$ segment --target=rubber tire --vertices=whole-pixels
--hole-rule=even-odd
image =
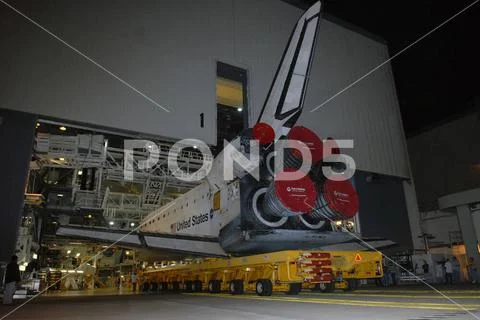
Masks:
[[[273,292],[273,286],[272,282],[268,279],[259,279],[256,283],[255,290],[258,296],[271,296]]]
[[[210,280],[209,283],[208,288],[208,292],[212,294],[217,294],[221,292],[221,281],[219,280]]]
[[[357,290],[359,283],[357,279],[348,279],[346,280],[348,284],[347,288],[345,288],[345,291],[353,291]]]
[[[320,283],[315,285],[315,291],[318,291],[324,293],[329,293],[334,292],[335,285],[332,281],[331,283],[325,284],[320,284]]]
[[[203,285],[202,281],[198,280],[194,280],[196,281],[193,281],[193,292],[202,292],[203,286]]]
[[[161,282],[159,287],[159,291],[163,292],[168,291],[168,283],[166,282]]]
[[[172,282],[172,291],[175,292],[179,292],[180,290],[180,282],[176,281]]]
[[[244,292],[244,285],[243,280],[232,280],[229,285],[229,290],[230,294],[243,294]]]
[[[290,283],[289,286],[289,290],[284,294],[291,295],[297,295],[301,292],[302,288],[302,283]]]
[[[184,284],[184,292],[191,293],[189,292],[193,292],[193,282],[191,281],[185,281]]]

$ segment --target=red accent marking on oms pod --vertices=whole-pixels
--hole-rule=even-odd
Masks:
[[[337,143],[332,137],[328,137],[324,143],[327,151],[325,155],[323,156],[338,155],[341,153]]]
[[[275,132],[273,128],[269,125],[266,123],[260,122],[256,124],[255,124],[252,130],[252,135],[255,140],[259,140],[259,143],[263,145],[263,144],[267,144],[272,142],[275,138]]]
[[[312,156],[312,163],[314,164],[323,159],[323,143],[319,136],[314,132],[306,127],[300,126],[294,126],[289,132],[287,136],[288,140],[297,140],[302,142],[306,144],[309,149]],[[296,158],[301,158],[301,154],[299,150],[293,148],[292,153]]]
[[[295,172],[296,169],[286,168],[285,171],[277,174],[275,180],[275,193],[277,197],[285,207],[292,211],[300,213],[306,213],[311,211],[315,204],[317,193],[315,186],[309,176],[305,176],[297,180],[284,180],[285,174],[289,172]]]
[[[324,185],[324,190],[323,195],[330,208],[334,211],[340,213],[343,217],[348,218],[352,218],[357,214],[359,207],[359,202],[358,195],[356,191],[350,181],[341,181],[327,180]]]

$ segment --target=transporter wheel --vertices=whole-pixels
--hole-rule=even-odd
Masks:
[[[329,293],[334,291],[334,288],[335,286],[333,282],[329,283],[319,283],[315,285],[315,291],[319,291],[323,293]]]
[[[184,282],[184,286],[183,288],[185,292],[193,292],[193,282],[191,281],[186,281]]]
[[[168,291],[168,283],[166,282],[161,282],[159,287],[159,291],[163,292]]]
[[[262,187],[252,191],[248,197],[247,205],[245,212],[245,217],[246,221],[250,224],[256,229],[274,228],[278,228],[284,225],[288,218],[286,217],[276,217],[270,216],[264,213],[263,206],[264,197],[268,189],[267,187]]]
[[[298,295],[301,291],[302,287],[302,283],[290,283],[289,286],[289,290],[285,293],[288,295]]]
[[[208,292],[213,294],[216,293],[220,293],[221,291],[221,281],[219,280],[210,280],[208,286]]]
[[[172,281],[171,287],[173,292],[179,292],[180,290],[180,282],[176,281],[174,281],[173,283]]]
[[[258,280],[255,287],[256,293],[260,296],[271,296],[273,292],[273,286],[272,282],[268,279],[262,279]]]
[[[198,280],[194,280],[196,281],[193,281],[193,292],[201,292],[203,288],[203,286],[202,281]]]
[[[243,280],[232,280],[229,285],[229,292],[232,294],[243,294],[244,292],[244,285]]]
[[[347,287],[343,290],[346,291],[353,291],[357,289],[359,284],[359,281],[356,279],[347,279]]]

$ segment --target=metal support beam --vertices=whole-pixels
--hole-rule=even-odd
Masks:
[[[472,214],[469,205],[462,205],[457,207],[458,219],[467,255],[467,259],[473,258],[477,270],[480,270],[480,257],[478,249],[478,241],[477,232],[476,232]]]

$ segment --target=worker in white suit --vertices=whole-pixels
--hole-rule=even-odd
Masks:
[[[445,277],[446,283],[450,285],[453,284],[453,265],[450,260],[451,259],[447,259],[444,266],[445,266]]]

